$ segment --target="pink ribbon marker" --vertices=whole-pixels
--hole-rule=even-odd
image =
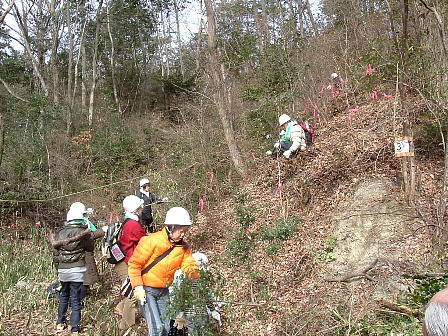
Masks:
[[[371,63],[370,65],[369,63],[365,73],[365,76],[369,76],[373,74],[373,71]]]
[[[356,107],[349,110],[349,120],[351,121],[354,115],[354,113],[358,111],[359,109],[359,108],[357,105]]]
[[[208,172],[209,175],[210,173],[210,184],[213,183],[214,179],[214,172]]]
[[[306,114],[307,111],[310,106],[309,102],[308,104],[307,102],[304,109],[302,112],[302,114]]]
[[[254,153],[251,153],[254,161],[257,166],[257,159]]]
[[[316,105],[314,105],[313,116],[313,118],[316,118],[318,110],[318,106]]]
[[[111,212],[110,215],[109,220],[109,224],[112,224],[113,218],[114,214],[115,215],[116,221],[119,222],[120,222],[120,220],[118,214],[115,212]]]
[[[248,227],[246,230],[246,234],[249,241],[253,240],[252,239],[251,235],[250,234],[250,230]]]
[[[167,169],[166,165],[163,165],[162,168],[162,170],[166,170]]]
[[[384,98],[388,99],[392,99],[393,97],[393,95],[389,95],[385,93],[383,93]]]
[[[325,84],[324,86],[323,84],[320,92],[321,93],[325,92],[326,88]]]
[[[372,92],[372,99],[374,99],[374,100],[378,98],[378,94],[376,90]]]
[[[274,194],[274,197],[276,197],[279,193],[283,186],[282,183],[279,183],[279,184]]]
[[[204,201],[201,197],[198,203],[200,210],[201,213],[204,209]]]

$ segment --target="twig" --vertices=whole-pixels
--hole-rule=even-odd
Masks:
[[[419,310],[410,308],[405,306],[400,306],[393,302],[383,299],[376,300],[380,306],[390,309],[394,311],[402,313],[409,316],[410,315],[416,317],[418,317],[422,315],[422,314]]]
[[[237,305],[254,306],[261,307],[267,304],[265,303],[255,303],[239,302],[231,301],[217,300],[213,300],[210,302],[221,303],[232,304]]]
[[[327,278],[324,280],[331,282],[350,282],[352,279],[360,277],[364,277],[369,280],[373,282],[377,281],[371,276],[366,273],[373,268],[374,268],[378,261],[377,257],[369,266],[362,270],[358,272],[353,273],[340,277]]]

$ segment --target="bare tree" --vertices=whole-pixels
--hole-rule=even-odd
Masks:
[[[94,99],[98,76],[98,63],[97,65],[98,57],[98,51],[101,23],[102,25],[101,15],[103,0],[100,0],[98,5],[96,21],[96,30],[94,44],[93,48],[92,67],[92,75],[91,86],[89,106],[89,111],[88,116],[89,126],[92,126],[93,122],[93,117]]]
[[[7,14],[10,12],[13,7],[15,3],[15,0],[13,0],[7,7],[3,13],[1,14],[0,19],[0,23],[3,23]]]
[[[230,114],[231,109],[228,91],[226,84],[226,73],[223,64],[220,63],[220,52],[217,44],[216,33],[216,27],[215,12],[211,0],[204,0],[207,16],[208,23],[207,27],[208,37],[208,52],[209,68],[211,75],[213,84],[216,91],[215,96],[215,103],[220,117],[231,158],[239,175],[243,177],[247,175],[247,169],[242,159],[237,146],[233,126],[231,120]]]

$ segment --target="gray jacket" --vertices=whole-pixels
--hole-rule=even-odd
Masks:
[[[94,242],[91,236],[91,231],[85,223],[81,220],[73,220],[65,223],[63,227],[56,228],[55,234],[48,237],[53,248],[53,259],[55,266],[59,269],[78,267],[86,266],[85,259],[85,251],[92,252],[94,249]]]

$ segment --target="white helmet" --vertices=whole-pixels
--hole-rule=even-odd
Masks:
[[[173,207],[167,211],[165,220],[164,224],[167,225],[173,225],[190,226],[192,223],[190,217],[190,216],[187,210],[181,207]]]
[[[134,212],[140,207],[143,205],[144,201],[135,195],[130,195],[126,197],[125,197],[123,201],[123,209],[124,209],[126,213],[130,213]]]
[[[281,126],[290,121],[292,119],[286,114],[282,114],[279,118],[279,126]]]
[[[71,205],[69,210],[71,211],[72,210],[80,212],[84,214],[88,212],[87,211],[86,208],[84,204],[80,202],[76,202],[72,204]]]
[[[77,209],[72,209],[68,211],[67,216],[67,221],[76,220],[83,220],[84,218],[84,214],[80,211]]]
[[[198,252],[196,252],[192,254],[192,255],[195,260],[197,265],[202,269],[204,270],[208,270],[208,259],[206,255],[202,253]]]
[[[144,178],[140,180],[140,187],[142,188],[144,185],[149,184],[150,184],[150,183],[149,179],[145,178]]]

